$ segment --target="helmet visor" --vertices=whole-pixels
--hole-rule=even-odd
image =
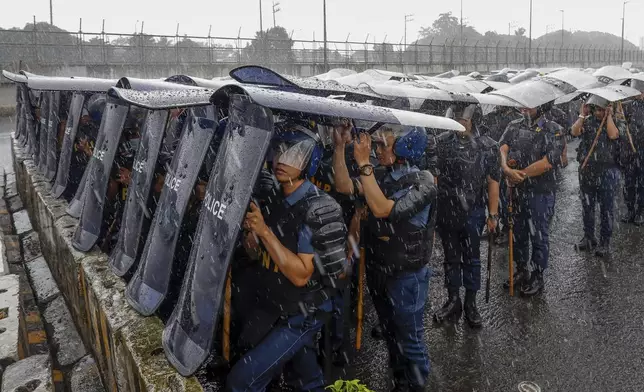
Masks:
[[[304,170],[309,163],[315,147],[315,142],[312,140],[303,140],[295,143],[281,142],[274,144],[270,152],[269,160],[281,164],[292,167],[298,170]]]

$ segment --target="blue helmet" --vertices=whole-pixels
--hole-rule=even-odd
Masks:
[[[416,161],[422,158],[425,153],[428,141],[428,136],[425,128],[414,126],[403,126],[393,130],[395,140],[393,150],[397,158],[412,161]]]
[[[284,164],[301,170],[304,177],[307,178],[314,176],[318,169],[321,160],[323,156],[323,149],[319,136],[308,128],[298,123],[288,122],[275,125],[275,135],[273,138],[271,151],[267,160],[271,163],[275,157]]]
[[[106,99],[105,95],[101,94],[96,94],[89,98],[87,105],[87,111],[93,122],[100,124],[106,105]]]

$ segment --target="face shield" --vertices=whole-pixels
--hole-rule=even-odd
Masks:
[[[271,146],[267,160],[271,162],[285,165],[296,169],[302,171],[308,166],[315,149],[318,136],[309,130],[301,126],[297,125],[287,130],[277,132],[277,136]]]
[[[446,112],[445,117],[455,120],[455,121],[462,120],[468,121],[473,119],[476,111],[476,105],[468,105],[464,107],[460,107],[456,105],[452,105],[448,108]]]
[[[596,95],[592,95],[587,101],[586,104],[590,106],[592,111],[595,108],[604,109],[609,106],[609,101],[601,97]]]

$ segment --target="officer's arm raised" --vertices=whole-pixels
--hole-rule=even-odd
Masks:
[[[359,184],[354,184],[351,178],[346,164],[345,153],[346,142],[343,137],[343,133],[349,131],[345,128],[340,129],[336,128],[333,133],[334,137],[334,151],[333,160],[334,182],[335,188],[338,193],[346,195],[352,195],[356,193],[355,185],[359,187]],[[362,194],[360,188],[358,193]]]
[[[265,223],[260,210],[254,203],[250,203],[251,212],[247,213],[244,225],[246,229],[250,230],[258,236],[271,258],[277,265],[280,271],[297,287],[302,287],[306,285],[314,272],[313,258],[313,254],[296,254],[291,251],[282,244],[272,231]]]

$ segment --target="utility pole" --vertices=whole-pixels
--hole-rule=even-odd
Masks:
[[[460,39],[461,47],[463,44],[463,0],[461,0],[460,3]]]
[[[623,9],[622,26],[621,45],[621,52],[620,56],[622,64],[624,61],[624,39],[625,19],[625,8],[626,4],[630,1],[624,1],[623,4]]]
[[[560,10],[560,11],[562,14],[562,45],[563,47],[564,41],[564,16],[565,12],[564,10]]]
[[[407,45],[407,23],[413,21],[413,14],[409,14],[405,15],[405,21],[404,40],[404,48],[406,51]]]
[[[260,38],[263,34],[263,25],[262,8],[262,0],[259,0],[260,25]]]
[[[327,43],[327,17],[326,0],[323,0],[323,19],[324,27],[323,31],[324,39],[324,66],[325,72],[329,72],[328,64]]]
[[[529,65],[530,67],[532,63],[531,58],[532,52],[531,54],[532,40],[532,29],[533,9],[533,0],[530,0],[530,16],[529,35],[529,50],[528,57]]]
[[[50,25],[53,25],[53,0],[50,0]]]
[[[274,27],[276,27],[276,16],[275,18],[276,13],[280,11],[281,10],[279,7],[280,3],[278,2],[273,1],[273,5],[272,7]]]

